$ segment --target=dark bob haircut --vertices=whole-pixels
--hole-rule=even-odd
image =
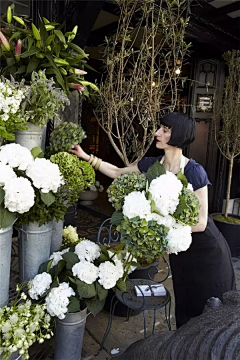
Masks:
[[[174,112],[164,116],[161,120],[161,125],[165,126],[171,129],[172,130],[171,135],[171,137],[168,143],[168,145],[174,146],[177,147],[182,148],[182,149],[186,147],[194,141],[196,136],[196,126],[195,119],[190,117],[187,115],[183,113],[178,112]]]

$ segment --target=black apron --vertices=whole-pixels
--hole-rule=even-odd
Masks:
[[[225,239],[216,226],[211,218],[208,218],[207,226],[204,232],[200,232],[192,233],[192,243],[190,247],[187,251],[169,255],[172,274],[173,285],[176,305],[175,310],[177,328],[183,325],[191,318],[201,314],[206,303],[210,297],[215,297],[222,298],[223,293],[232,290],[236,290],[235,277],[229,248]]]

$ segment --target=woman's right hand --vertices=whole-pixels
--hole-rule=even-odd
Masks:
[[[88,161],[90,158],[90,156],[84,152],[82,148],[78,144],[74,144],[72,150],[70,150],[71,153],[75,155],[79,158],[83,160]]]

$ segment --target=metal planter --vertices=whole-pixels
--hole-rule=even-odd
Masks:
[[[2,307],[8,303],[9,293],[10,273],[11,257],[12,235],[13,230],[11,225],[10,227],[2,229],[0,229],[0,307]]]
[[[61,221],[61,220],[57,222],[56,220],[53,220],[53,224],[52,235],[50,252],[52,255],[52,253],[60,250],[62,243],[62,234],[64,225],[64,221]]]
[[[87,309],[76,313],[71,313],[67,314],[63,320],[57,319],[55,320],[54,343],[54,360],[80,360],[81,358],[83,338],[85,329],[86,318],[87,314]]]
[[[52,222],[43,225],[39,227],[39,225],[37,222],[33,222],[28,225],[24,224],[23,223],[22,228],[18,229],[19,233],[19,264],[20,282],[28,281],[35,277],[38,272],[39,266],[43,263],[49,260],[51,243],[52,235]]]
[[[29,149],[30,150],[35,147],[41,147],[43,151],[45,147],[45,135],[46,129],[42,127],[29,123],[28,125],[28,129],[26,130],[17,130],[15,134],[15,143],[19,144]]]

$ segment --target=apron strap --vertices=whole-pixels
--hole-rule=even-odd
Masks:
[[[180,165],[180,169],[182,170],[182,173],[184,173],[185,163],[185,158],[182,154]],[[164,155],[160,161],[160,164],[162,164],[162,166],[165,158],[165,157]]]

